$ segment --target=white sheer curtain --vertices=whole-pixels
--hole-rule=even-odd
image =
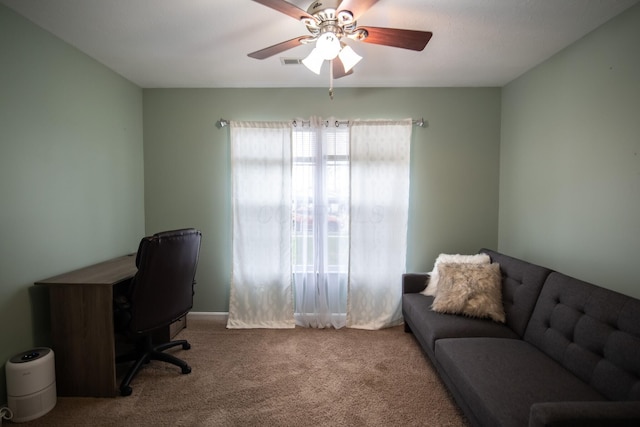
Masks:
[[[230,122],[232,177],[232,251],[233,257],[228,328],[294,328],[290,246],[291,240],[291,127],[289,123],[273,122]]]
[[[308,125],[297,125],[293,131],[293,207],[294,215],[293,248],[293,274],[296,324],[301,326],[322,328],[329,327],[340,328],[346,325],[349,230],[349,132],[347,125],[335,126],[335,118],[324,121],[312,117]]]
[[[409,192],[410,144],[413,121],[408,119],[401,121],[374,121],[354,122],[350,125],[351,143],[351,247],[350,251],[348,327],[366,329],[377,329],[402,323],[400,276],[405,272]]]
[[[405,270],[409,183],[409,162],[412,121],[356,121],[347,126],[335,126],[336,121],[312,118],[304,127],[300,123],[292,128],[291,123],[231,122],[233,237],[233,263],[228,328],[288,328],[296,326],[377,329],[401,323],[401,275]]]

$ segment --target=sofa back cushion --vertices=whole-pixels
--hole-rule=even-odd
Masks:
[[[524,337],[526,341],[530,342],[610,400],[640,400],[640,301],[636,299],[554,272],[548,278],[542,290]]]
[[[521,337],[524,335],[526,328],[543,285],[551,270],[516,258],[499,253],[489,249],[483,248],[479,252],[488,254],[492,262],[499,263],[502,277],[502,302],[506,317],[506,324]]]

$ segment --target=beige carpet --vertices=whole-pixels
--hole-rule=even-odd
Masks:
[[[188,339],[192,345],[191,350],[175,349],[174,353],[188,362],[193,368],[192,374],[182,375],[177,367],[153,361],[132,381],[133,393],[130,397],[104,398],[59,398],[56,407],[43,417],[22,425],[33,426],[464,426],[468,425],[412,335],[404,332],[401,326],[378,331],[367,331],[350,329],[324,330],[298,328],[291,330],[227,330],[221,320],[191,320],[178,337]]]

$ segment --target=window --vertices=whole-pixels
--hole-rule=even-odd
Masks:
[[[351,327],[373,330],[401,323],[401,290],[396,281],[405,270],[409,183],[411,119],[396,121],[351,121],[348,125],[332,126],[313,117],[306,127],[284,122],[230,122],[232,180],[232,280],[230,292],[228,328],[266,327],[271,328],[289,328],[298,325],[314,327]]]

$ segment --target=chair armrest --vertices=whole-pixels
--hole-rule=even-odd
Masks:
[[[406,273],[402,275],[402,293],[418,293],[425,289],[427,286],[428,281],[431,276],[427,273]]]
[[[601,401],[591,402],[545,402],[533,404],[530,410],[529,427],[628,427],[640,425],[640,401]]]

